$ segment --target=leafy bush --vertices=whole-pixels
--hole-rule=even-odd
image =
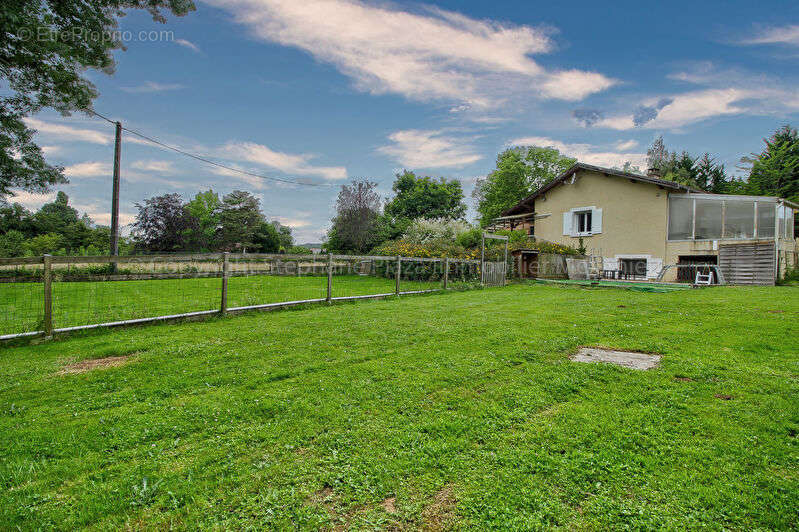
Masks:
[[[455,242],[458,236],[471,230],[471,226],[467,222],[460,220],[438,219],[431,219],[421,218],[413,221],[408,227],[403,235],[402,239],[410,243],[419,244],[439,243]]]

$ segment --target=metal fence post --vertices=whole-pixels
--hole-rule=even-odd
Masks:
[[[222,279],[221,302],[220,312],[223,316],[227,311],[228,283],[229,261],[229,252],[222,252],[222,259],[223,260],[222,267]]]
[[[397,264],[395,278],[395,294],[398,295],[400,294],[401,264],[401,257],[399,254],[397,257]]]
[[[332,293],[333,271],[333,254],[329,252],[328,257],[327,280],[327,294],[326,298],[327,302],[331,302],[332,298]]]
[[[447,290],[448,286],[449,268],[449,258],[445,256],[444,261],[444,267],[443,286],[443,290]]]
[[[44,321],[43,325],[45,338],[51,338],[53,335],[52,306],[52,270],[51,265],[52,257],[48,254],[43,255],[43,278],[44,300]]]

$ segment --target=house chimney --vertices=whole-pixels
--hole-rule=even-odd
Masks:
[[[662,178],[661,173],[660,168],[659,168],[655,166],[650,166],[647,171],[647,175],[648,177],[657,178]]]

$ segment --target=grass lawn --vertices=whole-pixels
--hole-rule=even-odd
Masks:
[[[151,528],[357,529],[418,528],[524,529],[550,527],[585,529],[636,528],[785,529],[799,527],[799,289],[727,287],[660,294],[526,284],[497,288],[247,315],[208,321],[96,332],[48,344],[0,349],[0,529]],[[584,344],[662,353],[661,367],[643,373],[609,365],[572,363],[566,357]],[[120,366],[63,374],[65,364],[109,356],[130,356]]]
[[[115,321],[218,309],[221,301],[221,278],[205,278],[92,282],[54,282],[53,287],[53,322],[55,328],[94,324]],[[327,276],[285,276],[260,275],[247,277],[231,277],[228,282],[228,308],[235,307],[303,300],[325,298],[327,289]],[[40,330],[43,317],[43,288],[41,283],[0,283],[0,335]],[[394,278],[351,275],[334,275],[333,297],[359,296],[395,292]],[[441,282],[424,282],[403,280],[400,290],[407,291],[440,288]]]

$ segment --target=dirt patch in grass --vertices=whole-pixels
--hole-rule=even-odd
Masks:
[[[715,394],[714,396],[715,398],[727,401],[733,399],[733,396],[725,394]]]
[[[674,377],[675,382],[676,381],[683,382],[693,382],[693,379],[689,377],[685,376],[678,375]]]
[[[430,531],[440,531],[452,529],[456,520],[456,499],[451,485],[447,485],[437,492],[432,503],[425,508],[422,514],[422,529]]]
[[[786,312],[783,310],[767,310],[768,313],[779,314]]]
[[[396,499],[395,497],[391,497],[384,499],[381,503],[381,505],[386,512],[390,514],[394,514],[397,510],[395,505]]]
[[[84,360],[71,364],[65,365],[58,373],[59,375],[78,374],[98,369],[103,369],[120,366],[126,364],[135,354],[120,356],[112,356],[101,358]]]

